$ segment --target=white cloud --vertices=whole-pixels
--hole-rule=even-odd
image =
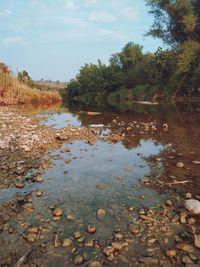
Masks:
[[[99,36],[104,37],[108,37],[114,39],[127,40],[127,36],[120,32],[115,30],[99,29],[97,33]]]
[[[13,45],[11,44],[20,45],[26,45],[28,44],[27,39],[26,41],[23,37],[17,36],[12,36],[14,37],[9,37],[5,38],[2,42],[5,44],[8,44]]]
[[[6,9],[4,10],[0,10],[0,16],[7,16],[11,14],[12,12],[10,10]]]
[[[124,8],[124,10],[123,8],[121,12],[122,16],[124,16],[126,18],[133,20],[137,20],[139,17],[138,11],[132,8]]]
[[[77,7],[74,1],[72,0],[65,0],[64,8],[68,10],[73,11],[77,9]]]
[[[104,11],[100,11],[102,12],[93,12],[90,14],[89,15],[89,20],[95,22],[108,23],[112,22],[116,20],[116,19],[117,18],[112,15]]]

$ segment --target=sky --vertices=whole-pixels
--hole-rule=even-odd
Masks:
[[[96,63],[98,59],[107,64],[110,56],[114,53],[119,52],[127,42],[132,42],[142,44],[144,52],[154,52],[163,43],[150,37],[143,37],[153,22],[153,17],[148,14],[148,9],[145,4],[145,0],[0,0],[0,61],[8,65],[15,73],[25,69],[33,79],[38,80],[42,78],[54,80],[67,81],[75,77],[81,67],[86,63]]]

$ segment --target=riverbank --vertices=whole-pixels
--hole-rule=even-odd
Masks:
[[[94,126],[67,126],[63,128],[48,127],[40,123],[47,118],[30,115],[11,107],[0,107],[0,143],[1,169],[0,190],[17,190],[15,195],[0,204],[0,240],[1,244],[0,255],[2,266],[23,266],[33,264],[37,266],[114,266],[187,266],[187,264],[199,264],[200,257],[199,244],[199,215],[195,215],[184,207],[185,200],[191,198],[198,199],[198,189],[194,190],[184,185],[193,184],[193,188],[197,187],[199,181],[191,179],[189,183],[175,183],[179,181],[185,181],[182,175],[198,174],[199,167],[197,149],[191,150],[191,145],[181,146],[183,140],[175,140],[167,149],[153,157],[147,157],[153,170],[150,177],[144,177],[139,182],[141,187],[147,191],[149,187],[164,191],[167,197],[158,204],[150,207],[145,203],[139,209],[135,201],[127,202],[120,197],[117,184],[123,187],[127,184],[126,177],[118,175],[116,180],[108,178],[104,181],[95,180],[95,194],[100,196],[99,201],[103,197],[104,191],[111,198],[108,206],[104,206],[101,202],[89,206],[85,206],[85,218],[81,216],[84,210],[79,211],[80,215],[76,214],[76,210],[69,207],[76,201],[78,206],[84,207],[84,198],[72,195],[69,182],[65,194],[70,196],[70,201],[66,204],[60,195],[61,201],[52,201],[47,205],[45,201],[52,197],[47,183],[49,179],[44,174],[50,170],[60,191],[58,180],[60,173],[57,168],[55,173],[52,167],[63,159],[60,169],[70,178],[70,165],[75,161],[75,170],[79,166],[76,160],[77,155],[81,158],[92,156],[98,142],[110,143],[110,147],[117,147],[120,143],[131,144],[132,138],[136,143],[139,137],[159,139],[160,134],[169,142],[171,141],[168,135],[174,131],[170,122],[141,119],[129,121],[128,124],[118,116],[112,118],[106,130],[104,126],[97,127],[102,120],[101,113],[81,113],[80,116],[87,117]],[[73,156],[73,144],[77,142],[86,143],[86,147],[80,147],[78,154]],[[112,201],[111,188],[119,199],[119,203]],[[146,195],[139,195],[141,203],[145,202]],[[85,165],[82,169],[84,173],[89,165]],[[113,164],[111,156],[109,166]],[[160,164],[163,164],[164,169],[159,168]],[[174,186],[181,190],[173,190]],[[89,221],[86,213],[90,213]],[[164,177],[169,180],[164,183]],[[110,232],[110,223],[113,227]],[[81,194],[81,188],[77,191]],[[78,183],[83,184],[78,179]],[[124,193],[130,195],[128,191]],[[105,168],[102,164],[101,169]]]

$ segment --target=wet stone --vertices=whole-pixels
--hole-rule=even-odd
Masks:
[[[79,265],[81,265],[83,263],[84,259],[82,255],[77,255],[74,259],[74,264]]]

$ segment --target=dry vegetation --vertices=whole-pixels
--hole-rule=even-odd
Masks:
[[[60,102],[61,100],[59,93],[55,92],[41,91],[37,89],[33,89],[29,87],[25,84],[19,81],[17,80],[19,79],[14,78],[8,69],[4,64],[1,64],[0,69],[0,104],[8,105],[9,104],[48,104]]]

